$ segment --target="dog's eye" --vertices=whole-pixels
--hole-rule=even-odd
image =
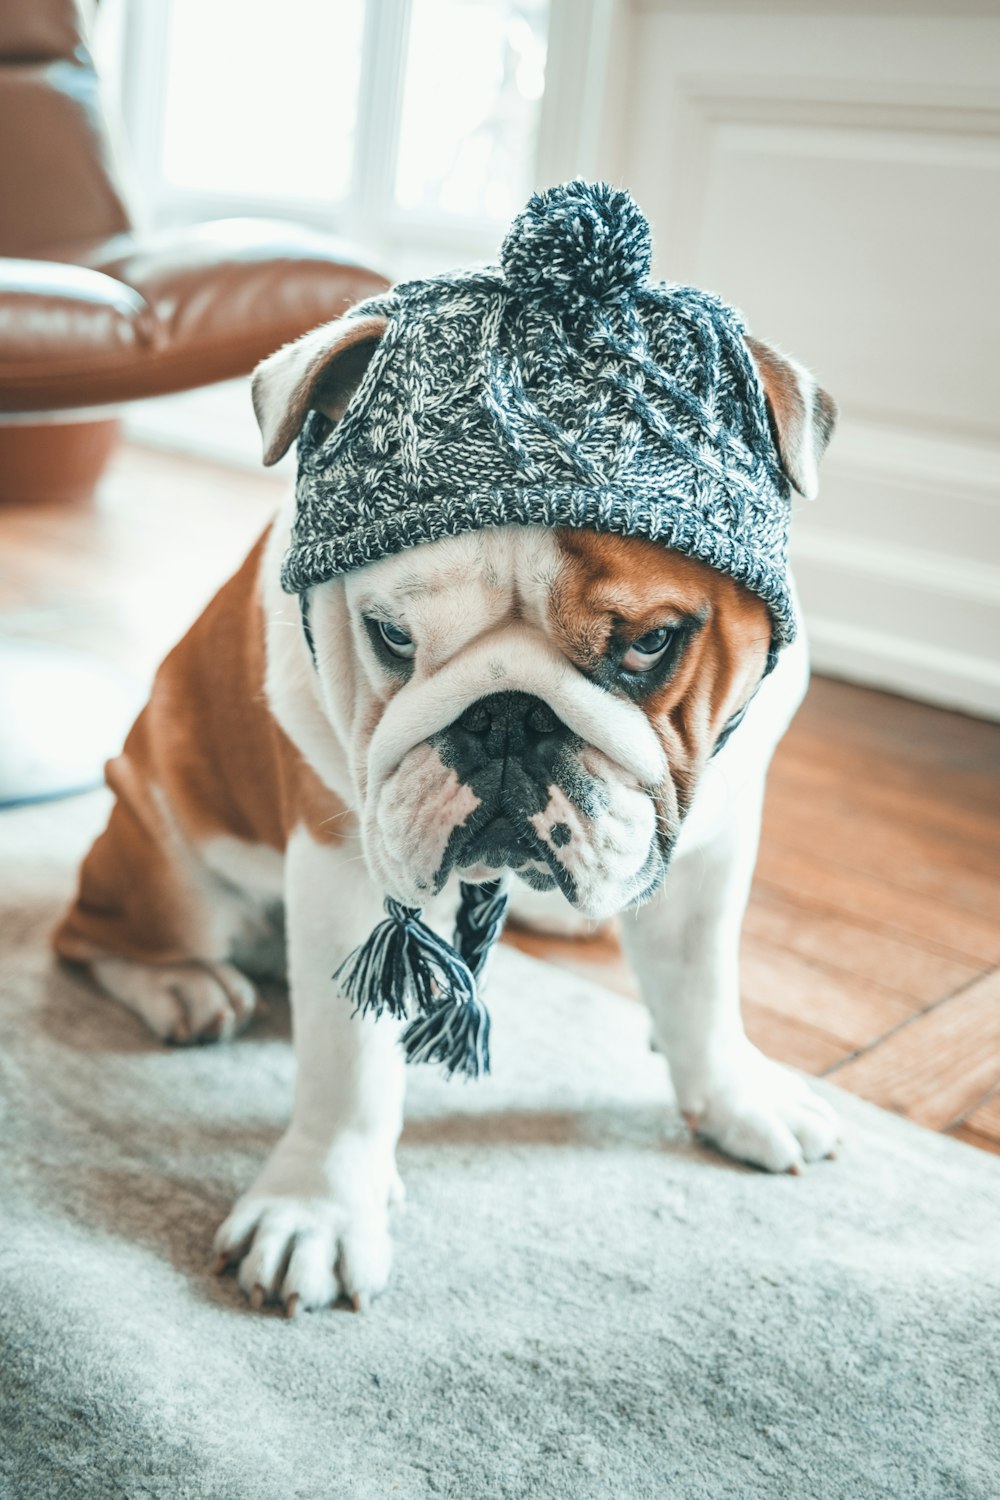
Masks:
[[[379,620],[376,625],[380,637],[390,652],[396,656],[405,659],[412,659],[416,649],[414,641],[398,626],[390,622]]]
[[[675,634],[674,627],[664,626],[649,632],[631,644],[621,661],[621,667],[623,671],[634,674],[641,674],[649,671],[661,660],[668,648]]]

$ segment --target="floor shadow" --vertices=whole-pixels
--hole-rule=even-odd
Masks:
[[[188,1295],[214,1306],[229,1306],[233,1312],[249,1311],[233,1278],[222,1279],[212,1274],[214,1235],[229,1211],[238,1191],[229,1180],[177,1170],[146,1172],[137,1167],[102,1168],[95,1166],[84,1173],[84,1186],[87,1196],[87,1220],[92,1226],[123,1241],[143,1248],[185,1277]]]
[[[50,1159],[43,1186],[47,1210],[58,1209],[68,1220],[139,1247],[185,1277],[187,1296],[240,1315],[250,1315],[234,1278],[211,1275],[213,1237],[250,1175],[279,1137],[280,1128],[194,1119],[168,1124],[154,1118],[129,1120],[116,1135],[117,1151],[126,1153],[126,1160],[77,1159],[74,1165]],[[406,1150],[444,1154],[459,1149],[482,1158],[497,1149],[521,1155],[527,1182],[530,1178],[532,1153],[553,1151],[585,1154],[626,1148],[643,1155],[696,1159],[717,1170],[745,1172],[753,1170],[725,1160],[687,1136],[667,1107],[641,1105],[634,1108],[517,1109],[411,1118],[404,1128],[402,1171],[406,1177]],[[96,1114],[91,1122],[95,1135],[108,1127]]]
[[[195,1160],[198,1154],[182,1129],[178,1138],[152,1128],[147,1135],[129,1132],[131,1162],[106,1166],[95,1162],[51,1183],[50,1205],[58,1203],[68,1217],[148,1251],[186,1278],[188,1295],[210,1305],[250,1315],[233,1276],[219,1278],[211,1274],[213,1236],[245,1184],[216,1171],[164,1162],[165,1153]],[[548,1148],[590,1151],[622,1146],[623,1130],[602,1130],[611,1120],[600,1112],[514,1110],[408,1121],[402,1146],[447,1150],[456,1146],[484,1151],[524,1148],[528,1152]],[[625,1133],[643,1150],[681,1155],[700,1154],[696,1143],[664,1135],[663,1111],[638,1110]],[[277,1137],[274,1131],[234,1128],[221,1137],[213,1126],[212,1144],[223,1153],[235,1146],[261,1161]],[[530,1158],[524,1162],[526,1175],[530,1173]]]
[[[638,1149],[669,1152],[687,1150],[692,1146],[680,1122],[674,1120],[667,1105],[625,1108],[582,1107],[578,1109],[516,1109],[481,1112],[461,1112],[411,1118],[406,1120],[401,1145],[421,1148],[464,1146],[487,1150],[517,1147],[568,1147],[595,1150],[617,1149],[629,1143]]]
[[[569,1109],[517,1109],[475,1112],[459,1112],[406,1118],[400,1146],[421,1149],[475,1148],[481,1151],[555,1147],[597,1152],[629,1148],[642,1153],[689,1158],[717,1171],[740,1175],[762,1176],[762,1168],[725,1156],[705,1140],[692,1136],[671,1103],[605,1107],[598,1104]]]

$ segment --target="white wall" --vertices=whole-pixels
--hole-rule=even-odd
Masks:
[[[598,170],[631,188],[653,223],[659,276],[712,287],[743,308],[754,332],[787,348],[813,367],[840,404],[843,419],[826,463],[820,501],[798,503],[793,524],[793,555],[819,669],[1000,718],[1000,86],[1000,8],[995,4],[773,4],[619,0]]]

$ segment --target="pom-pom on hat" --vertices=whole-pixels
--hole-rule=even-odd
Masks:
[[[710,292],[650,279],[650,227],[630,195],[605,184],[575,181],[535,194],[513,222],[494,266],[405,283],[354,308],[349,319],[385,318],[387,328],[341,421],[333,430],[318,412],[310,414],[300,435],[297,515],[281,578],[287,591],[301,594],[313,585],[419,543],[507,523],[590,529],[653,539],[728,573],[763,598],[771,611],[773,652],[793,638],[795,626],[786,574],[790,490],[771,431],[761,379],[746,346],[741,316]]]
[[[589,301],[610,305],[632,298],[647,284],[652,260],[652,241],[648,224],[629,193],[605,185],[577,182],[534,195],[513,223],[500,250],[500,263],[508,290],[521,297],[543,296],[552,307],[570,311]]]

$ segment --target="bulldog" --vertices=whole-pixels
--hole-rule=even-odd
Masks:
[[[433,538],[408,537],[376,559],[336,573],[295,596],[280,582],[300,510],[293,492],[271,526],[158,671],[149,701],[106,774],[115,799],[107,826],[84,860],[77,897],[55,933],[55,948],[168,1043],[228,1041],[252,1020],[259,980],[285,937],[297,1072],[291,1124],[216,1235],[217,1270],[233,1266],[252,1307],[278,1302],[289,1315],[346,1298],[359,1310],[385,1287],[390,1269],[389,1210],[402,1194],[394,1157],[403,1117],[404,1063],[397,1020],[356,1014],[330,976],[378,923],[387,894],[447,930],[457,886],[509,872],[515,883],[592,920],[620,915],[621,934],[686,1121],[724,1153],[773,1172],[795,1172],[835,1151],[839,1126],[830,1108],[800,1077],[764,1057],[743,1034],[737,948],[756,852],[767,765],[808,684],[803,635],[774,652],[774,609],[746,583],[679,547],[583,524],[492,523]],[[388,377],[378,366],[393,321],[376,307],[322,328],[264,361],[252,384],[267,462],[274,462],[309,424],[316,443],[329,445]],[[833,403],[799,364],[747,335],[744,346],[765,397],[772,438],[787,481],[809,497],[833,422]]]

